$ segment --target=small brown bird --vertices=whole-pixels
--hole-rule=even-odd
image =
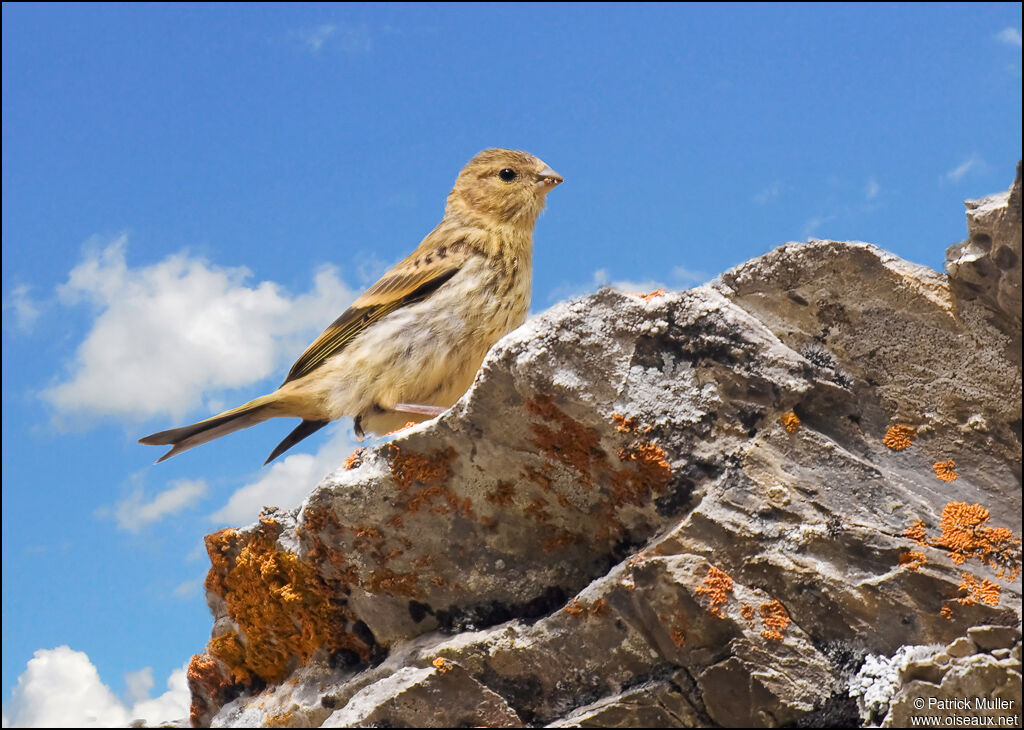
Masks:
[[[548,193],[564,179],[538,158],[521,151],[488,148],[474,157],[460,173],[448,197],[444,218],[417,248],[369,289],[304,351],[278,390],[198,423],[140,438],[142,445],[173,445],[158,461],[162,461],[196,446],[275,417],[297,417],[303,420],[269,455],[266,464],[331,421],[347,416],[354,418],[356,434],[389,432],[412,420],[422,420],[444,412],[469,388],[490,346],[526,320],[531,290],[533,230]]]

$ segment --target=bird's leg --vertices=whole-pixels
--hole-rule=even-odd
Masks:
[[[436,406],[416,404],[398,403],[392,409],[396,411],[405,413],[409,413],[434,417],[439,416],[449,408]]]

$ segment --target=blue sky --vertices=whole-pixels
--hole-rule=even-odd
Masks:
[[[292,505],[352,449],[350,422],[341,422],[309,439],[270,469],[259,465],[292,425],[269,423],[153,467],[160,450],[135,444],[137,437],[206,416],[274,388],[305,345],[386,268],[409,252],[441,217],[445,196],[461,166],[481,148],[499,146],[528,149],[565,176],[536,228],[533,312],[610,282],[629,288],[686,288],[789,240],[816,237],[870,241],[913,261],[941,269],[944,248],[965,236],[962,200],[1006,189],[1021,153],[1021,6],[1016,4],[862,6],[268,5],[3,5],[3,693],[5,725],[63,720],[116,724],[134,712],[172,711],[182,700],[180,667],[206,642],[211,624],[200,585],[207,567],[201,537],[223,525],[250,523],[262,504]],[[88,687],[89,705],[34,702],[34,688],[61,684]]]

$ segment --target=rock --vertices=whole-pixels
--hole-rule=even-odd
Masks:
[[[888,713],[891,701],[901,685],[909,676],[937,684],[944,677],[945,669],[929,661],[938,647],[932,646],[906,646],[901,648],[891,657],[870,654],[865,658],[858,671],[848,680],[848,693],[856,702],[861,723],[866,726],[876,726]]]
[[[954,658],[938,683],[913,681],[900,686],[891,701],[890,710],[881,727],[911,727],[923,717],[939,718],[939,725],[982,726],[986,724],[984,718],[989,718],[992,726],[1006,726],[1019,725],[1022,696],[1021,687],[1021,662],[1011,659],[1000,660],[986,654],[974,654]]]
[[[1020,330],[1022,302],[1021,287],[1021,166],[1018,162],[1016,179],[1009,191],[966,203],[969,238],[963,242],[948,248],[946,255],[946,267],[953,285],[962,296],[979,299],[997,311],[1006,322]]]
[[[999,649],[1010,649],[1021,642],[1021,631],[1019,626],[977,626],[969,629],[968,634],[973,642],[980,650],[990,652]]]
[[[967,656],[976,653],[976,647],[969,637],[960,637],[946,647],[945,653],[950,657],[959,658]]]
[[[925,718],[933,718],[926,725],[984,726],[986,718],[992,718],[991,726],[1004,726],[1016,724],[1007,720],[1019,714],[1021,699],[1021,661],[1010,656],[1010,648],[997,649],[1001,656],[976,653],[974,641],[961,636],[944,648],[936,646],[904,646],[890,658],[870,656],[849,683],[850,694],[857,699],[862,721],[865,725],[888,727],[912,727],[921,724]],[[1020,647],[1018,631],[1015,639]]]
[[[678,686],[669,681],[652,681],[578,709],[565,718],[552,723],[549,727],[605,728],[671,727],[699,727],[704,721],[703,716],[692,706]]]
[[[324,479],[297,511],[267,510],[255,525],[209,536],[208,601],[215,618],[211,642],[189,670],[194,725],[549,725],[556,726],[856,724],[895,716],[927,686],[959,691],[989,684],[1004,695],[1014,659],[974,653],[975,626],[1020,625],[1021,400],[1020,317],[1001,308],[1020,281],[1019,265],[965,287],[966,262],[950,277],[904,261],[868,244],[814,241],[783,246],[691,291],[640,296],[605,290],[538,315],[492,349],[471,391],[445,414],[372,448]],[[1020,216],[1013,217],[1011,194],[971,210],[991,237],[991,253],[1020,245]]]
[[[501,697],[478,682],[457,665],[442,662],[435,666],[424,668],[405,667],[377,683],[369,685],[351,698],[343,708],[333,713],[320,727],[523,727],[521,720]]]

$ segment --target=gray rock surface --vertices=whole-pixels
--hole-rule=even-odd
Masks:
[[[946,255],[946,267],[954,286],[962,297],[980,299],[1001,315],[997,320],[1004,319],[1019,332],[1021,325],[1022,296],[1021,291],[1021,166],[1018,162],[1016,179],[1009,191],[966,203],[969,238],[963,242],[948,248]]]
[[[1019,672],[1020,617],[1021,413],[1020,290],[1020,177],[1010,193],[968,205],[970,225],[991,238],[985,256],[1004,262],[1016,250],[1017,266],[980,265],[961,251],[945,276],[862,243],[787,244],[691,291],[639,296],[606,291],[554,307],[504,339],[491,351],[472,389],[446,414],[354,455],[292,512],[268,509],[256,525],[209,536],[208,599],[215,618],[211,643],[190,667],[194,724],[229,726],[753,726],[898,723],[925,683],[942,691],[1003,691]],[[916,645],[942,645],[949,670],[921,668],[921,679],[904,672]]]

